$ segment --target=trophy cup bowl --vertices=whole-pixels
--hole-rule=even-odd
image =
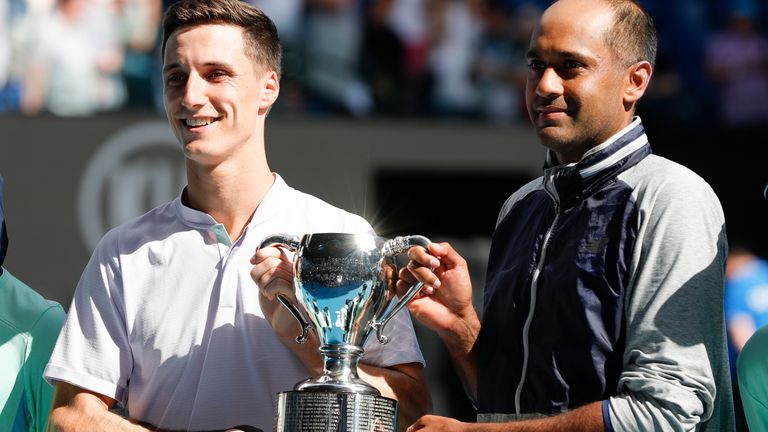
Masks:
[[[395,289],[397,278],[396,256],[416,245],[425,247],[431,242],[425,237],[416,235],[385,239],[371,234],[329,233],[313,233],[300,236],[277,234],[268,237],[261,242],[260,248],[276,245],[294,252],[294,291],[299,307],[294,306],[285,296],[278,295],[278,299],[301,324],[302,334],[295,339],[302,344],[306,339],[309,331],[314,331],[318,337],[324,364],[323,375],[297,383],[293,391],[279,392],[275,420],[275,431],[349,431],[394,432],[397,427],[397,401],[381,396],[378,390],[358,377],[357,365],[364,352],[362,347],[374,330],[380,343],[387,343],[388,337],[383,334],[386,324],[420,291],[422,284],[417,282],[398,301]]]

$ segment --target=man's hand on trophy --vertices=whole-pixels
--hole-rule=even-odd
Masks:
[[[322,370],[322,363],[321,358],[317,350],[319,343],[313,332],[305,333],[297,320],[286,307],[282,305],[277,296],[281,294],[295,309],[296,301],[293,280],[293,252],[279,246],[260,247],[249,261],[255,266],[251,270],[251,276],[258,286],[260,295],[260,305],[265,318],[283,343],[296,354],[309,371],[319,374]],[[308,337],[306,343],[297,344],[297,338],[300,334]]]
[[[277,295],[281,294],[291,301],[295,301],[293,282],[293,252],[290,252],[279,246],[271,246],[258,249],[252,257],[250,261],[254,266],[251,270],[251,276],[258,286],[261,294],[269,300],[274,301]]]
[[[280,337],[292,340],[291,344],[295,344],[294,339],[302,332],[299,323],[278,300],[277,295],[285,297],[287,301],[295,305],[296,301],[293,284],[293,253],[280,246],[269,246],[258,249],[250,260],[254,266],[251,270],[251,277],[259,287],[261,308],[265,318]]]
[[[412,315],[426,326],[440,333],[453,331],[460,321],[477,318],[472,303],[472,285],[466,261],[447,243],[431,243],[426,249],[420,246],[413,246],[408,252],[409,264],[400,271],[397,287],[398,295],[402,295],[417,280],[425,284],[420,294],[409,303],[408,308]]]
[[[454,419],[432,415],[425,415],[407,429],[406,432],[411,432],[422,431],[427,432],[431,431],[440,432],[459,432],[469,430],[471,425],[459,421]]]

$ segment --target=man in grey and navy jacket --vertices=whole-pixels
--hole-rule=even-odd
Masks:
[[[528,54],[529,72],[526,94],[529,114],[541,142],[549,149],[543,174],[511,195],[500,212],[490,251],[481,323],[471,303],[471,285],[465,261],[446,243],[411,249],[409,268],[401,273],[404,286],[415,278],[427,283],[423,296],[408,305],[412,315],[437,332],[449,349],[467,390],[476,402],[479,424],[468,424],[437,416],[423,416],[408,431],[605,431],[731,431],[735,429],[723,314],[724,269],[727,249],[724,218],[718,198],[704,180],[683,166],[653,154],[641,120],[633,113],[651,78],[656,48],[656,34],[651,18],[632,0],[559,0],[544,12],[532,37]]]

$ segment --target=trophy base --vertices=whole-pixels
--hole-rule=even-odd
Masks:
[[[314,391],[288,391],[278,393],[275,421],[275,432],[397,432],[397,401],[387,398],[368,394]]]

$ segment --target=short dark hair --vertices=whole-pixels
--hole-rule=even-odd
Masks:
[[[179,29],[209,24],[225,24],[237,26],[243,28],[246,54],[259,64],[276,72],[279,78],[281,74],[282,50],[276,27],[272,20],[259,9],[241,0],[181,0],[171,5],[165,13],[163,20],[163,37],[161,53],[164,57],[166,44],[170,36]]]
[[[655,68],[658,40],[657,32],[652,18],[644,8],[635,0],[605,0],[614,11],[614,23],[612,29],[606,33],[606,43],[614,51],[625,68],[641,61],[647,61]]]

